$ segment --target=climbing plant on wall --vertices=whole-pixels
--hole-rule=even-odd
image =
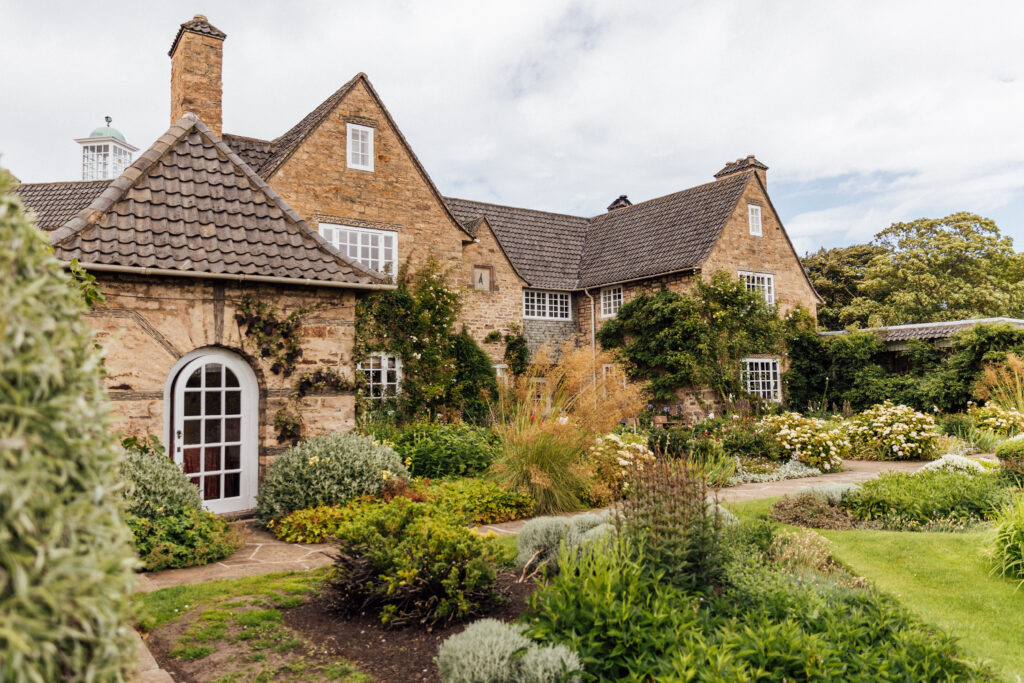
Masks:
[[[603,347],[615,351],[626,366],[631,379],[644,382],[654,400],[673,400],[678,390],[694,386],[710,387],[723,397],[743,395],[740,360],[752,354],[779,354],[783,352],[786,324],[760,295],[746,291],[744,283],[720,271],[708,282],[698,280],[688,295],[663,288],[652,294],[642,294],[621,307],[616,317],[605,323],[596,335]]]
[[[488,361],[486,371],[481,360],[487,356],[468,335],[456,334],[455,327],[461,308],[460,292],[451,283],[448,273],[432,255],[414,274],[405,264],[399,271],[396,289],[372,294],[358,303],[356,314],[356,338],[354,354],[357,359],[365,359],[375,352],[400,357],[402,364],[402,391],[391,400],[398,416],[402,418],[453,416],[460,414],[468,420],[483,419],[482,405],[488,401],[494,390],[494,372]]]

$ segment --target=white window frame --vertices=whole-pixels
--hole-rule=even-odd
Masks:
[[[396,397],[401,391],[402,375],[402,362],[400,357],[381,352],[371,354],[363,361],[357,363],[357,372],[363,373],[363,386],[367,397],[374,400]],[[394,370],[394,382],[386,374]]]
[[[523,289],[523,317],[527,319],[561,320],[566,321],[572,320],[572,300],[569,292],[543,290]]]
[[[602,288],[600,295],[600,318],[607,318],[616,317],[619,309],[623,303],[623,291],[621,286]]]
[[[782,398],[781,391],[781,383],[780,362],[779,358],[743,358],[741,362],[742,381],[747,393],[767,401],[781,402]]]
[[[346,145],[347,167],[354,170],[374,171],[374,128],[352,123],[348,123],[346,131]],[[366,141],[359,139],[364,133],[368,136]],[[365,142],[366,149],[361,148]],[[366,157],[364,159],[355,157]]]
[[[750,235],[755,236],[762,236],[763,232],[762,221],[762,210],[761,206],[754,204],[748,204],[748,222]]]
[[[762,294],[767,305],[771,306],[775,305],[775,298],[774,275],[770,273],[764,273],[749,271],[738,271],[738,278],[744,282],[747,291]]]
[[[333,247],[345,256],[373,270],[395,276],[397,272],[398,260],[398,235],[396,231],[374,229],[351,226],[342,224],[319,223],[319,232]],[[350,235],[346,235],[344,242],[341,238],[344,232],[350,233],[358,238],[354,242]],[[378,238],[376,245],[372,244],[374,235]]]

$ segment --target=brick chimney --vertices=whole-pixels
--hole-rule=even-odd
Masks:
[[[175,122],[187,113],[194,113],[220,137],[222,130],[222,68],[223,44],[226,34],[209,24],[205,16],[197,14],[192,20],[182,23],[169,52],[172,64],[171,75],[171,123]]]
[[[627,207],[632,205],[632,202],[628,199],[627,195],[623,194],[616,199],[607,207],[607,211],[610,212],[618,209]]]
[[[735,174],[752,170],[756,173],[766,188],[766,173],[768,166],[758,160],[752,154],[744,158],[740,158],[733,162],[726,162],[724,167],[713,176],[718,180]]]

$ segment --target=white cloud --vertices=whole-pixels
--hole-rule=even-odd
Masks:
[[[811,207],[795,193],[778,206],[800,250],[866,238],[892,221],[960,209],[988,213],[1012,205],[1024,185],[1024,136],[1019,135],[1018,113],[1024,109],[1024,56],[1016,40],[1024,9],[1021,3],[901,2],[897,3],[717,2],[460,2],[402,3],[274,2],[134,3],[110,0],[101,12],[81,3],[5,3],[2,13],[0,151],[5,165],[28,182],[76,178],[78,151],[71,139],[86,134],[108,113],[135,144],[147,145],[168,125],[169,63],[166,53],[178,24],[200,10],[225,32],[225,130],[272,138],[285,131],[357,71],[367,72],[436,182],[446,194],[594,215],[624,191],[637,201],[706,181],[727,160],[753,152],[770,165],[769,187],[829,186],[830,208]]]

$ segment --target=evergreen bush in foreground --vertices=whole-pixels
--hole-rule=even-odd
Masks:
[[[13,179],[0,170],[0,336],[0,681],[123,680],[135,657],[127,625],[134,563],[129,534],[122,520],[119,500],[118,447],[109,429],[107,398],[101,386],[102,358],[81,315],[86,306],[53,256],[42,235],[25,216],[21,202],[9,192]]]

